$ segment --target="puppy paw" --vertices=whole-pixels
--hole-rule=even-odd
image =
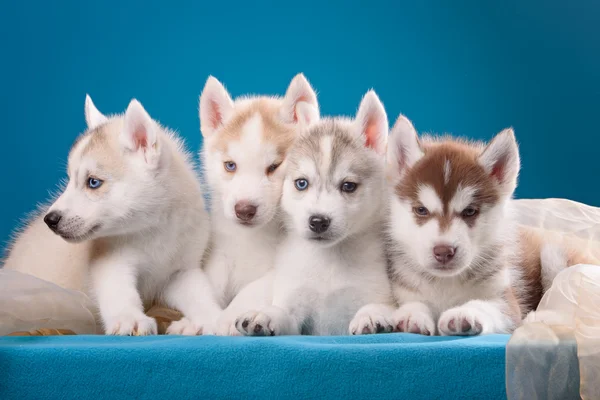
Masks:
[[[230,316],[224,315],[218,319],[215,330],[215,335],[222,336],[243,336],[238,330],[236,326],[236,320]]]
[[[425,306],[417,307],[407,305],[399,308],[394,314],[392,319],[395,332],[401,332],[418,334],[430,336],[435,334],[435,323],[430,313],[422,308]]]
[[[196,323],[189,319],[185,317],[177,321],[172,322],[167,329],[166,334],[171,335],[183,335],[190,336],[201,335],[205,332],[205,328],[204,324],[200,323]]]
[[[349,328],[349,334],[354,335],[374,334],[383,333],[389,333],[393,331],[393,322],[382,313],[378,312],[375,310],[359,310],[359,311],[350,323]]]
[[[149,317],[140,312],[135,312],[131,313],[125,313],[113,318],[106,319],[105,324],[105,331],[107,335],[135,336],[156,335],[157,333],[157,325],[155,319]]]
[[[477,308],[465,306],[457,307],[443,312],[438,322],[438,329],[441,335],[450,336],[469,336],[478,335],[485,331],[489,330],[492,324],[489,320],[489,317],[481,310]]]
[[[260,311],[252,311],[242,314],[235,322],[236,329],[243,335],[248,336],[274,336],[286,334],[290,334],[288,328],[290,323],[282,311],[276,312],[271,309]]]

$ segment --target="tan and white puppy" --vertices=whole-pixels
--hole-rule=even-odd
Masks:
[[[273,299],[269,306],[255,309],[240,315],[236,327],[243,335],[291,335],[295,334],[332,335],[390,332],[393,326],[383,314],[370,313],[370,309],[360,310],[364,306],[375,302],[381,308],[393,309],[393,300],[389,283],[382,230],[385,213],[385,150],[388,128],[386,113],[375,92],[367,93],[362,101],[355,119],[336,118],[323,120],[313,126],[296,141],[289,153],[282,198],[282,208],[285,214],[287,233],[277,252]]]
[[[200,97],[200,121],[204,143],[201,156],[206,180],[211,197],[210,207],[211,211],[212,241],[209,254],[204,267],[214,288],[220,305],[224,310],[219,319],[215,333],[221,335],[238,335],[233,322],[245,310],[254,309],[270,302],[275,251],[282,237],[282,225],[279,213],[279,204],[282,191],[286,156],[289,148],[301,131],[319,119],[319,111],[316,94],[304,76],[300,73],[291,82],[283,98],[266,96],[244,97],[233,100],[223,85],[213,77],[209,78]]]
[[[66,287],[89,292],[97,303],[106,334],[143,335],[157,333],[156,321],[144,315],[144,306],[158,300],[181,311],[200,330],[215,318],[219,310],[206,277],[199,265],[208,241],[209,226],[200,184],[181,141],[170,131],[152,119],[137,100],[132,100],[124,115],[105,116],[98,111],[88,96],[84,107],[88,128],[73,145],[68,158],[68,183],[58,198],[25,228],[16,240],[5,263],[5,267],[34,275]]]
[[[510,201],[516,186],[520,165],[518,148],[512,129],[503,130],[488,145],[447,137],[418,137],[413,125],[401,115],[392,130],[388,146],[388,172],[391,212],[389,222],[389,237],[392,256],[391,278],[395,295],[400,307],[394,314],[396,330],[431,335],[468,335],[511,332],[520,321],[519,305],[515,297],[515,289],[520,279],[515,262],[517,229],[511,219]]]

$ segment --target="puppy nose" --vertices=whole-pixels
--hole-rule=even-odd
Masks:
[[[59,223],[62,217],[60,213],[56,211],[51,211],[53,212],[49,212],[44,218],[44,221],[47,225],[52,231],[56,231]]]
[[[330,219],[324,216],[316,215],[315,216],[311,216],[309,219],[309,224],[310,230],[318,234],[322,233],[326,231],[330,225]]]
[[[437,245],[433,248],[433,252],[435,257],[437,261],[443,264],[445,264],[451,260],[455,254],[456,250],[456,248],[448,245]]]
[[[245,201],[241,201],[235,204],[235,213],[238,219],[244,222],[248,222],[252,220],[256,214],[257,207]]]

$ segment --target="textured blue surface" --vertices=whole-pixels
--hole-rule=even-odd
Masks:
[[[85,92],[90,93],[97,106],[106,113],[123,112],[130,98],[137,97],[155,118],[181,132],[194,152],[200,147],[197,100],[208,74],[215,74],[237,96],[248,92],[282,94],[291,78],[301,70],[318,90],[323,114],[354,114],[363,93],[372,86],[380,95],[392,120],[401,112],[409,116],[421,131],[447,131],[485,140],[506,126],[513,125],[521,144],[523,168],[518,197],[564,197],[600,206],[600,186],[595,184],[599,170],[596,156],[600,141],[597,117],[600,99],[600,2],[587,0],[571,3],[555,0],[460,1],[301,1],[206,2],[122,1],[33,1],[3,1],[0,14],[0,117],[1,125],[0,168],[2,175],[0,242],[4,242],[19,218],[45,198],[65,174],[64,167],[71,142],[84,127],[83,107]]]
[[[288,337],[266,338],[208,337],[117,337],[95,336],[51,337],[0,337],[0,399],[100,399],[163,398],[236,399],[240,398],[281,399],[331,398],[374,399],[505,399],[505,349],[509,335],[497,335],[468,338],[432,338],[409,334],[388,334],[360,337]]]

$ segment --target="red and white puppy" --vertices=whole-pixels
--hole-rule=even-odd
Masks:
[[[390,201],[389,237],[392,262],[390,272],[394,293],[400,307],[395,311],[392,319],[397,330],[428,335],[468,335],[511,332],[521,320],[521,313],[513,290],[520,279],[512,259],[518,232],[510,218],[510,201],[516,186],[520,163],[518,148],[512,128],[501,131],[488,145],[447,137],[418,137],[413,125],[404,116],[400,116],[390,134],[387,165]]]

